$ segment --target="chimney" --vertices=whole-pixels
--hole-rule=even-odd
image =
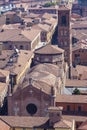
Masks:
[[[3,44],[4,43],[0,42],[0,55],[2,55],[2,48]]]
[[[51,106],[55,106],[56,93],[56,88],[52,86],[51,89]]]
[[[59,106],[61,107],[50,107],[48,108],[49,120],[49,124],[52,128],[53,126],[56,122],[60,121],[62,117],[62,113],[63,107]]]

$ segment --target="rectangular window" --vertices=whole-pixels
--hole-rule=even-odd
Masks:
[[[61,24],[62,26],[66,26],[67,20],[66,21],[66,16],[65,15],[61,17]]]
[[[75,57],[80,57],[80,55],[79,54],[75,54]]]
[[[67,111],[70,111],[70,107],[71,106],[67,105]]]
[[[81,106],[78,106],[78,112],[81,112]]]
[[[23,128],[23,130],[26,130],[26,128]]]
[[[36,128],[33,128],[33,130],[36,130]]]

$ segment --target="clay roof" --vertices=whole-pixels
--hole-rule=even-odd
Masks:
[[[31,41],[33,41],[38,35],[39,33],[40,35],[40,30],[36,29],[38,30],[36,30],[32,28],[33,29],[28,30],[30,29],[26,30],[27,29],[23,30],[22,30],[21,34]]]
[[[77,70],[79,74],[83,74],[84,70],[85,71],[87,72],[87,66],[79,65],[76,66],[76,70]]]
[[[13,116],[0,116],[0,119],[10,126],[13,127],[24,127],[22,128],[26,127],[24,128],[28,127],[26,128],[38,127],[44,124],[48,121],[49,118],[45,117],[27,117]]]
[[[13,11],[9,11],[4,14],[5,15],[13,15],[17,13]]]
[[[87,45],[85,44],[83,43],[85,42],[81,42],[77,43],[77,44],[73,46],[72,51],[74,51],[82,49],[87,50]]]
[[[42,16],[42,18],[46,19],[50,19],[52,16],[52,14],[46,13],[45,12]]]
[[[39,18],[40,16],[40,14],[30,13],[29,16],[29,18]]]
[[[85,95],[87,95],[87,90],[80,90],[80,94]]]
[[[31,72],[28,74],[35,72],[40,72],[38,73],[43,72],[47,72],[53,74],[54,76],[58,76],[58,73],[59,67],[53,64],[48,63],[50,64],[46,63],[43,63],[45,64],[39,64],[35,66],[32,68],[31,69],[29,72]]]
[[[61,54],[65,51],[64,50],[54,45],[48,44],[47,45],[40,48],[36,50],[35,51],[36,54],[52,54],[50,55],[55,54]]]
[[[11,55],[14,55],[14,50],[2,50],[2,55],[0,55],[0,68],[4,68],[4,70],[0,70],[0,72],[2,72],[5,76],[9,73],[7,72],[10,71],[14,73],[19,74],[21,73],[25,66],[29,61],[33,55],[33,52],[28,50],[29,51],[25,50],[20,50],[20,53],[18,53],[18,57],[14,57],[12,58],[13,62],[11,66],[11,62],[10,64],[9,62],[11,58],[9,58],[13,56]]]
[[[87,80],[79,80],[73,79],[75,80],[71,79],[73,80],[67,79],[66,82],[65,86],[67,87],[65,88],[75,88],[73,87],[77,88],[75,87],[80,88],[81,87],[82,88],[86,88],[87,86]]]
[[[87,120],[81,124],[78,129],[79,130],[87,130]]]
[[[77,122],[78,121],[84,122],[83,121],[87,120],[87,116],[78,116],[72,115],[74,116],[68,115],[62,115],[62,119],[71,121],[74,120]]]
[[[73,13],[72,12],[71,17],[77,19],[82,17],[78,14],[74,13]]]
[[[81,103],[79,104],[86,103],[87,105],[87,96],[85,95],[57,95],[56,100],[56,102],[71,103]]]
[[[11,127],[15,127],[20,128],[18,127],[23,128],[37,128],[48,127],[49,128],[50,127],[48,123],[47,122],[49,121],[49,117],[29,117],[21,116],[23,117],[17,116],[0,116],[1,121],[2,121],[7,124],[7,125]],[[72,123],[73,122],[68,121],[61,119],[63,120],[61,120],[58,122],[54,124],[54,128],[71,128],[72,126],[71,127]]]
[[[87,66],[79,65],[78,65],[74,68],[72,68],[72,77],[74,76],[78,77],[76,78],[79,79],[83,81],[83,80],[87,80]],[[76,82],[76,81],[75,80],[75,82]],[[77,80],[77,82],[78,82],[78,81]],[[80,80],[80,82],[81,82],[81,81]]]
[[[18,55],[17,62],[13,62],[13,65],[11,66],[9,65],[5,67],[5,71],[6,70],[13,72],[17,74],[20,74],[24,68],[25,66],[29,61],[33,55],[32,51],[22,50],[20,50],[20,53]],[[13,58],[13,61],[15,61],[15,58]]]
[[[3,30],[8,29],[18,29],[20,27],[20,23],[17,23],[13,24],[4,24],[2,27],[2,29],[5,29]]]
[[[10,56],[15,52],[12,50],[2,50],[2,54],[0,56],[0,67],[1,69],[4,68],[9,60]]]
[[[77,29],[82,28],[84,29],[86,27],[87,29],[87,24],[86,20],[77,20],[79,21],[75,21],[72,25],[73,30],[75,28],[79,28]],[[80,31],[81,31],[81,30],[80,29]]]
[[[19,29],[5,29],[7,30],[2,30],[4,31],[0,32],[0,41],[4,41],[2,42],[9,41],[28,41],[30,40],[21,34],[21,30]],[[9,34],[9,35],[8,36],[8,34]]]
[[[57,26],[57,19],[53,18],[49,18],[51,19],[47,19],[42,22],[46,24],[47,24],[51,26],[51,25],[55,25],[56,24]]]
[[[63,10],[70,10],[68,6],[62,5],[60,5],[58,9],[59,11],[61,10],[65,11]]]
[[[61,120],[58,122],[54,124],[54,128],[67,128],[68,129],[72,127],[72,122],[65,120],[61,119],[63,120]]]
[[[72,29],[72,36],[80,41],[82,40],[86,41],[87,37],[87,29],[84,29],[86,27],[84,27],[81,32],[81,29],[77,29],[76,31],[76,29]]]
[[[46,24],[38,24],[38,29],[39,27],[42,31],[46,31],[46,32],[50,31],[50,26]]]
[[[1,83],[0,81],[0,96],[2,92],[6,89],[7,85],[6,83]]]
[[[32,68],[31,67],[31,71],[30,69],[29,72],[26,76],[24,80],[22,88],[23,87],[24,88],[28,86],[29,84],[29,78],[33,79],[32,80],[32,86],[38,89],[39,90],[41,90],[45,93],[49,95],[51,94],[51,90],[52,86],[55,86],[56,80],[59,84],[61,82],[60,79],[61,78],[56,76],[58,76],[58,73],[59,67],[55,65],[49,64],[41,64],[37,65]],[[16,91],[15,89],[14,92]]]
[[[29,86],[29,78],[32,78],[32,85],[36,88],[40,90],[41,89],[43,89],[41,90],[47,94],[51,94],[51,87],[55,85],[56,80],[58,80],[60,83],[60,78],[57,79],[56,75],[57,76],[58,75],[58,71],[59,67],[55,65],[49,64],[41,64],[37,65],[34,67],[30,69],[32,70],[30,70],[28,75],[27,76],[27,81]],[[22,83],[26,85],[23,87],[27,87],[26,83]]]
[[[0,69],[0,77],[7,77],[9,75],[9,71],[4,70]]]
[[[23,30],[19,29],[6,29],[0,32],[0,41],[4,41],[2,42],[9,41],[24,41],[25,43],[25,41],[29,42],[34,40],[35,38],[40,32],[39,30],[31,29],[32,30],[27,29]],[[8,36],[8,34],[9,34],[9,35]]]

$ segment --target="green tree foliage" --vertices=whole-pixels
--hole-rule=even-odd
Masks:
[[[56,4],[56,2],[48,2],[44,4],[43,7],[48,7],[57,5]]]
[[[73,91],[73,94],[78,95],[80,94],[80,90],[77,88],[76,87]]]

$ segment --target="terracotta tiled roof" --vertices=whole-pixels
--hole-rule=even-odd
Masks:
[[[9,71],[4,70],[0,69],[0,77],[5,77],[9,75]]]
[[[1,69],[0,71],[4,73],[5,75],[9,73],[6,72],[10,71],[13,72],[17,74],[20,74],[24,68],[25,66],[29,61],[33,55],[33,52],[31,51],[24,50],[20,50],[20,54],[19,52],[18,57],[14,58],[16,57],[13,57],[13,63],[12,64],[14,65],[10,65],[9,61],[10,57],[15,53],[13,53],[14,51],[9,50],[5,50],[3,51],[2,49],[2,55],[0,55],[0,68],[4,68],[4,70],[2,71]],[[3,71],[5,70],[7,70],[7,71]]]
[[[34,40],[34,38],[41,32],[38,30],[33,29],[29,30],[28,28],[28,30],[24,29],[26,30],[16,29],[6,29],[1,32],[0,33],[0,41],[4,41],[2,42],[9,41],[24,41],[25,43],[25,41],[29,42]],[[8,34],[9,34],[9,35],[8,36]]]
[[[60,5],[58,9],[59,10],[64,10],[62,11],[66,10],[70,10],[68,6],[62,5]]]
[[[44,124],[48,121],[49,118],[47,117],[26,117],[12,116],[0,116],[0,119],[4,121],[5,123],[6,121],[6,124],[10,125],[12,127],[22,127],[25,128],[23,127],[27,128],[25,127],[29,128],[38,127]]]
[[[85,71],[87,72],[87,66],[77,65],[76,67],[76,71],[77,70],[79,74],[83,74],[84,70]]]
[[[10,56],[15,52],[12,50],[2,50],[2,54],[0,56],[0,67],[1,69],[4,68],[9,60]]]
[[[33,41],[37,36],[38,34],[39,36],[40,32],[38,29],[36,30],[32,28],[33,29],[28,30],[24,29],[26,30],[22,30],[21,34],[31,41]]]
[[[19,29],[5,29],[7,30],[2,30],[4,31],[0,32],[0,41],[4,41],[2,42],[9,41],[29,41],[29,39],[28,39],[21,34],[21,30]],[[8,34],[9,34],[9,35],[8,36]]]
[[[33,80],[32,84],[35,88],[39,89],[43,89],[41,90],[47,94],[51,94],[51,87],[54,86],[57,78],[56,76],[58,76],[58,71],[59,67],[55,65],[49,64],[40,64],[38,65],[34,66],[36,67],[31,68],[31,71],[30,69],[29,73],[27,77],[28,82],[29,82],[29,78],[32,78],[32,82]],[[59,77],[58,80],[59,81],[60,81]],[[24,86],[27,87],[27,86],[28,85]]]
[[[50,30],[50,26],[46,24],[38,24],[38,28],[39,28],[43,31],[49,32]]]
[[[68,129],[72,127],[72,122],[68,121],[61,119],[63,120],[61,120],[58,122],[54,124],[54,128],[64,128]]]
[[[65,83],[66,88],[70,88],[74,87],[81,88],[79,87],[83,88],[86,88],[87,86],[87,80],[79,80],[73,79],[75,80],[71,79],[73,80],[67,79],[66,81],[66,85]]]
[[[36,54],[61,54],[65,51],[64,50],[56,46],[49,44],[47,44],[47,45],[40,48],[35,51]]]
[[[5,70],[8,70],[17,74],[20,74],[25,67],[26,65],[29,61],[33,55],[32,51],[22,50],[20,50],[20,53],[18,55],[17,61],[18,62],[13,62],[13,65],[11,66],[9,65],[5,67]],[[12,60],[14,61],[14,59]]]
[[[83,80],[87,80],[87,66],[79,65],[78,65],[74,68],[72,68],[72,77],[75,77],[73,76],[77,77],[77,79]],[[77,82],[78,82],[78,81],[77,80]],[[81,82],[81,81],[80,80],[80,82]]]
[[[7,126],[18,128],[36,128],[34,127],[39,128],[43,128],[41,127],[45,128],[44,127],[50,128],[49,124],[47,122],[49,121],[49,117],[26,117],[22,116],[24,117],[16,116],[0,116],[1,121],[2,121],[7,124],[9,125]],[[73,122],[68,121],[61,119],[63,120],[61,120],[58,122],[54,124],[54,128],[71,128],[72,126],[71,127],[72,123]]]
[[[74,13],[73,13],[72,12],[71,17],[77,19],[82,17],[78,14]]]
[[[83,122],[83,121],[87,120],[87,116],[76,116],[66,115],[62,115],[62,119],[72,121],[72,120],[79,121]]]
[[[86,103],[87,105],[87,96],[85,95],[57,95],[56,100],[56,102],[69,103]]]
[[[7,86],[7,84],[5,83],[1,83],[0,81],[0,94],[4,91]]]
[[[81,124],[78,129],[79,130],[87,130],[87,120]]]
[[[38,73],[44,72],[48,72],[49,74],[53,74],[54,76],[58,76],[58,73],[59,67],[53,64],[48,63],[50,64],[46,63],[43,63],[45,64],[40,64],[35,66],[32,68],[31,69],[29,72],[31,73],[34,72],[40,72]]]
[[[46,13],[45,12],[42,16],[42,18],[46,19],[50,19],[52,16],[52,14]]]
[[[84,42],[78,42],[72,49],[72,51],[74,51],[78,50],[83,49],[87,50],[87,45],[84,44]]]
[[[9,11],[4,14],[5,15],[13,15],[17,13],[13,11]]]

